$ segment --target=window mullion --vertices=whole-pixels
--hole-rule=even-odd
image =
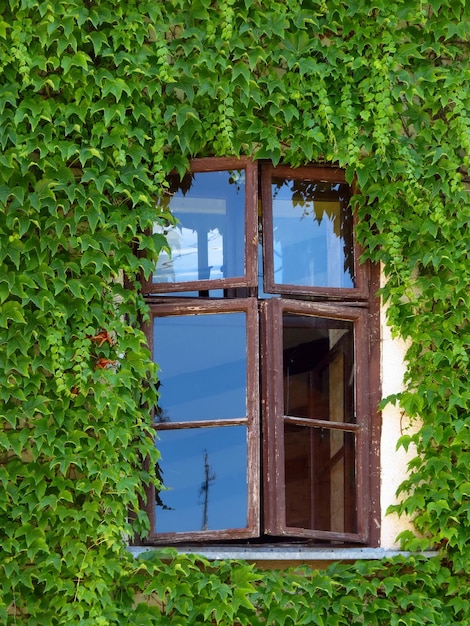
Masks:
[[[280,315],[279,299],[263,301],[261,310],[262,344],[262,357],[263,457],[264,531],[268,534],[274,535],[279,534],[279,529],[285,525],[285,519],[279,517],[285,508],[284,475],[284,458],[282,408],[283,397],[282,390],[282,354],[279,348],[279,339],[282,335],[282,319]]]

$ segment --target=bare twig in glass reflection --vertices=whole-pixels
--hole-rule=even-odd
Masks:
[[[204,479],[199,490],[199,497],[202,498],[203,510],[202,524],[201,529],[206,531],[208,527],[208,512],[209,490],[210,485],[216,478],[216,474],[211,470],[208,459],[208,454],[207,450],[204,450]]]

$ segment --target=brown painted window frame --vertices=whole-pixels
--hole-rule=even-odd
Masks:
[[[265,531],[268,535],[297,538],[358,543],[367,543],[369,535],[369,449],[370,439],[369,398],[369,350],[367,336],[368,312],[363,308],[333,304],[299,301],[288,299],[273,299],[265,302],[263,314],[266,331],[262,337],[262,369],[264,414],[263,418],[263,457],[265,465],[263,476],[265,507]],[[284,415],[283,376],[283,351],[282,341],[284,312],[332,320],[346,320],[354,323],[355,423],[340,423],[309,418],[294,418]],[[285,423],[307,426],[321,427],[354,433],[356,437],[355,480],[357,511],[356,519],[357,532],[342,532],[302,529],[287,526],[285,518],[286,513],[285,496],[285,461],[284,428]]]
[[[258,425],[252,424],[248,444],[248,476],[254,479],[249,488],[248,523],[246,529],[176,533],[155,533],[155,496],[150,489],[147,507],[152,529],[144,544],[169,545],[194,542],[204,544],[237,540],[243,544],[249,539],[263,536],[268,542],[279,543],[311,540],[347,544],[379,545],[380,417],[377,409],[380,396],[379,350],[380,346],[379,301],[375,296],[379,283],[379,268],[366,262],[359,265],[360,248],[354,238],[355,288],[332,288],[298,287],[294,285],[275,285],[268,275],[267,289],[281,297],[261,301],[251,297],[220,299],[173,297],[170,292],[199,291],[205,295],[212,289],[224,289],[225,293],[237,293],[230,288],[255,286],[257,278],[258,231],[258,183],[263,198],[263,236],[272,231],[272,214],[266,216],[266,207],[271,205],[271,175],[310,179],[319,176],[319,180],[345,182],[344,172],[337,168],[309,166],[294,169],[262,163],[259,184],[257,163],[245,158],[206,158],[191,160],[191,172],[246,169],[245,212],[245,277],[159,285],[146,281],[142,288],[153,315],[200,314],[255,308],[266,331],[258,335],[258,323],[252,325],[256,328],[256,358],[247,347],[247,378],[253,382],[258,376],[261,368],[263,382],[261,388],[250,386],[248,402]],[[357,434],[359,443],[357,448],[358,512],[356,533],[336,533],[329,531],[294,532],[283,523],[283,512],[276,500],[279,496],[283,454],[278,453],[283,440],[278,427],[283,421],[278,376],[271,377],[272,363],[268,368],[268,352],[274,355],[275,370],[281,372],[282,347],[276,346],[275,336],[284,310],[291,312],[308,312],[318,317],[353,320],[355,324],[355,343],[360,342],[356,351],[356,394],[360,390],[364,411],[356,409],[358,416]],[[265,276],[268,269],[269,248],[263,250]],[[153,342],[151,327],[147,324],[145,328],[152,350]],[[255,329],[249,330],[247,336],[254,337]],[[260,403],[266,415],[259,415]],[[264,239],[264,245],[271,245]],[[273,482],[269,484],[268,475]]]
[[[240,312],[246,313],[246,409],[247,413],[244,418],[154,424],[156,435],[161,430],[174,430],[186,428],[208,428],[218,426],[247,425],[247,477],[248,517],[246,527],[237,529],[193,531],[189,532],[161,533],[155,532],[156,524],[156,495],[154,490],[150,490],[146,508],[151,524],[151,531],[147,539],[149,543],[165,544],[174,542],[205,541],[247,539],[260,536],[259,517],[260,482],[259,478],[260,456],[259,377],[259,365],[256,347],[259,343],[257,298],[202,300],[150,302],[150,321],[144,327],[152,354],[154,350],[154,341],[152,329],[152,322],[155,317],[172,316],[211,315]]]
[[[148,295],[165,293],[203,291],[255,286],[257,281],[257,261],[258,227],[257,207],[258,203],[258,163],[245,157],[238,158],[222,157],[192,159],[190,163],[190,173],[197,173],[245,169],[245,236],[244,247],[245,253],[244,276],[219,279],[207,279],[170,283],[154,283],[151,278],[142,280],[142,294]]]
[[[274,242],[273,237],[272,188],[271,183],[273,176],[286,178],[294,180],[310,180],[314,177],[317,182],[346,183],[345,173],[341,169],[334,167],[307,166],[296,168],[281,165],[275,166],[269,163],[263,163],[261,167],[261,194],[263,205],[263,261],[265,281],[265,290],[269,293],[298,296],[309,296],[313,298],[331,301],[367,301],[369,294],[369,287],[368,264],[361,265],[359,261],[361,250],[355,238],[353,246],[354,256],[354,268],[355,288],[302,286],[289,284],[279,284],[274,281],[274,267],[270,261],[273,257]],[[357,218],[353,213],[353,228],[357,223]]]

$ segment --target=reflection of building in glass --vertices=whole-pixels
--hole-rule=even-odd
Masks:
[[[166,233],[167,240],[172,249],[171,256],[166,250],[162,251],[159,257],[153,279],[156,282],[164,283],[183,282],[205,279],[223,278],[223,238],[218,229],[206,231],[201,229],[193,230],[177,225],[171,229],[154,226],[154,233]]]
[[[170,181],[170,194],[161,200],[171,211],[178,223],[174,226],[154,225],[154,233],[165,234],[172,253],[162,250],[153,277],[153,283],[169,283],[216,279],[243,274],[244,184],[244,176],[239,172],[219,171],[221,172],[197,172],[189,181],[173,176]]]

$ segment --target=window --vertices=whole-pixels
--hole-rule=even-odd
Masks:
[[[160,366],[159,382],[160,400],[154,412],[157,445],[161,453],[159,469],[166,490],[149,494],[148,505],[152,528],[147,542],[167,544],[202,542],[299,542],[360,543],[373,545],[377,538],[374,517],[378,460],[374,442],[375,406],[378,398],[377,305],[373,297],[377,270],[359,262],[359,251],[354,239],[354,216],[350,201],[351,190],[341,169],[311,166],[294,169],[242,159],[194,159],[185,177],[170,176],[168,194],[163,200],[178,220],[176,225],[155,223],[155,231],[165,233],[172,251],[161,255],[152,278],[142,285],[151,310],[151,320],[146,329],[155,360]]]

